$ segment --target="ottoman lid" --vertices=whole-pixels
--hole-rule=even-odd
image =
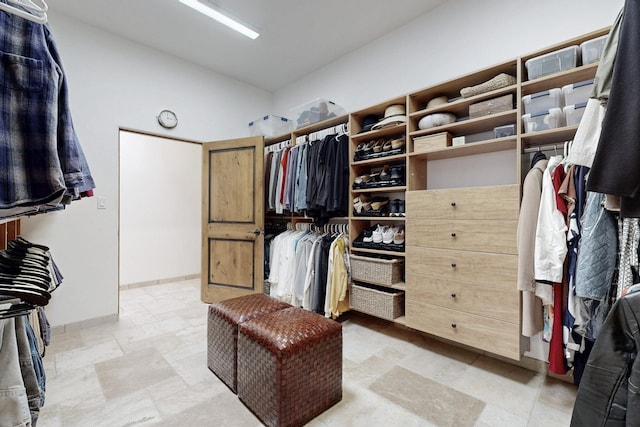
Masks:
[[[261,293],[257,293],[225,300],[214,303],[210,305],[209,310],[215,312],[221,317],[230,322],[238,324],[284,308],[291,307],[291,305]]]
[[[239,326],[239,333],[247,336],[258,342],[272,353],[295,353],[300,349],[341,334],[342,328],[341,324],[322,315],[295,307],[292,307],[270,313],[263,316],[244,323]]]

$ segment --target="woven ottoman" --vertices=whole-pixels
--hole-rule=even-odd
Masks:
[[[342,399],[342,325],[321,315],[297,308],[292,307],[240,324],[238,336],[238,366],[237,389],[240,400],[267,426],[301,426],[338,402]]]
[[[207,337],[208,344],[207,349],[207,366],[215,374],[235,393],[237,388],[237,351],[238,325],[244,322],[281,309],[292,306],[263,294],[252,294],[244,296],[225,300],[210,305],[208,312]]]

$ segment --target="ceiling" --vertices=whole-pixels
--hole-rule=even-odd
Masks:
[[[52,0],[49,5],[51,12],[67,15],[102,29],[269,91],[275,91],[324,66],[395,29],[406,24],[444,2],[444,0],[324,0],[212,0],[220,9],[262,33],[258,39],[252,40],[229,29],[175,0]]]

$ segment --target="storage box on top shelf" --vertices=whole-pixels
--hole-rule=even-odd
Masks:
[[[469,118],[471,119],[484,116],[506,111],[509,111],[513,109],[513,94],[507,94],[502,96],[483,101],[469,105]]]
[[[445,132],[438,133],[414,138],[413,141],[414,148],[414,152],[423,152],[437,150],[445,148],[451,146],[452,136],[449,132]]]
[[[586,102],[581,103],[573,105],[564,106],[563,110],[565,117],[567,126],[573,126],[579,124],[585,111],[586,106]]]
[[[290,116],[294,118],[296,128],[300,128],[321,121],[346,114],[346,110],[333,102],[322,98],[317,98],[312,101],[293,108],[290,110],[291,112]]]
[[[593,79],[566,85],[562,87],[562,90],[565,102],[565,105],[572,105],[587,102],[590,96],[593,89],[594,81]]]
[[[562,108],[564,105],[562,91],[560,88],[555,88],[545,91],[524,96],[522,99],[525,114],[534,113],[551,109],[552,108]]]
[[[524,126],[524,132],[528,133],[557,128],[564,125],[564,115],[562,109],[558,108],[553,108],[549,110],[536,113],[522,115]]]
[[[558,72],[568,70],[577,67],[580,62],[580,50],[578,45],[574,45],[536,57],[530,59],[525,62],[525,66],[527,70],[528,80],[532,80]]]
[[[251,137],[252,136],[257,136],[262,135],[268,138],[272,138],[290,132],[294,129],[293,122],[286,118],[273,115],[266,115],[254,121],[253,121],[248,124]]]
[[[580,46],[581,53],[582,57],[582,61],[583,65],[585,65],[599,61],[602,55],[604,48],[605,43],[607,39],[608,35],[606,35],[599,37],[583,42]]]

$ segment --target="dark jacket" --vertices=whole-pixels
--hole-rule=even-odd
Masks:
[[[588,360],[578,391],[570,427],[615,426],[640,426],[640,363],[637,358],[640,345],[640,323],[638,318],[640,314],[640,293],[637,285],[629,289],[634,291],[619,299],[613,306],[598,336]]]

